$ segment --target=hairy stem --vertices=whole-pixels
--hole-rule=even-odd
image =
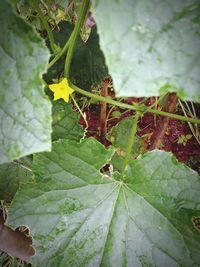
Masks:
[[[55,54],[56,52],[55,47],[55,43],[52,31],[51,30],[49,25],[40,9],[39,4],[39,2],[34,0],[33,3],[34,6],[38,13],[42,23],[47,33],[49,40],[51,49]]]
[[[88,0],[83,0],[81,6],[80,11],[77,22],[76,21],[75,27],[73,32],[72,37],[69,44],[69,49],[66,58],[65,64],[65,68],[64,72],[65,76],[68,80],[69,76],[69,74],[70,66],[74,51],[77,39],[80,32],[80,30],[86,15],[88,11],[88,9],[90,5],[90,1]]]
[[[139,111],[136,111],[135,118],[134,116],[132,127],[130,131],[130,133],[126,149],[126,154],[122,164],[121,170],[121,174],[122,178],[123,178],[125,170],[126,167],[130,159],[131,155],[132,146],[133,146],[135,140],[135,136],[136,134],[138,121],[141,114]]]
[[[139,111],[143,113],[147,112],[167,117],[174,119],[180,120],[182,121],[189,122],[193,123],[200,124],[200,120],[195,118],[190,118],[175,114],[163,111],[151,109],[152,108],[136,105],[131,105],[117,101],[114,100],[110,98],[97,95],[94,94],[86,91],[70,83],[70,86],[77,92],[90,98],[98,100],[102,102],[104,101],[104,102],[123,108],[132,110]]]
[[[65,45],[59,53],[58,51],[58,53],[49,63],[47,67],[47,69],[51,68],[62,56],[67,50],[69,46],[69,44],[72,38],[73,33],[72,31],[71,35],[67,41]]]

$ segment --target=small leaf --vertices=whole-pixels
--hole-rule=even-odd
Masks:
[[[115,118],[120,118],[121,114],[121,112],[117,111],[113,111],[112,113],[112,117]]]
[[[186,137],[187,140],[189,140],[193,137],[192,136],[191,134],[187,134]]]

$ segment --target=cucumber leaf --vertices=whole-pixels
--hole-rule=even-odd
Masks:
[[[42,88],[41,75],[45,72],[49,57],[49,53],[42,40],[32,27],[25,22],[13,12],[11,6],[4,0],[1,1],[0,16],[1,33],[0,38],[0,66],[1,70],[0,75],[0,122],[0,163],[8,162],[26,155],[51,149],[51,105],[44,93]]]
[[[60,139],[66,139],[78,141],[83,137],[84,131],[82,127],[78,124],[79,120],[79,115],[74,111],[72,109],[71,105],[61,100],[62,101],[54,101],[53,104],[53,115],[52,113],[53,118],[52,129],[53,129],[52,138],[53,141]]]
[[[114,152],[111,148],[107,150],[96,140],[89,138],[80,143],[67,140],[61,140],[54,142],[52,152],[39,154],[34,157],[34,166],[35,182],[30,185],[24,185],[17,193],[9,211],[9,223],[14,227],[22,224],[29,225],[37,253],[33,259],[35,263],[42,267],[84,266],[186,266],[197,266],[200,262],[200,237],[198,229],[194,223],[195,219],[200,215],[200,181],[197,173],[177,161],[171,153],[155,150],[140,157],[127,166],[125,176],[122,180],[116,172],[111,176],[107,176],[99,171],[110,159]]]
[[[19,187],[20,182],[21,183],[26,183],[31,181],[32,177],[32,173],[31,166],[32,166],[31,159],[27,157],[25,157],[13,162],[1,164],[0,167],[0,200],[3,200],[10,203]]]
[[[198,0],[186,1],[188,0],[168,1],[163,0],[145,1],[134,1],[130,0],[120,1],[113,0],[109,1],[103,0],[93,0],[94,17],[97,23],[101,47],[104,53],[109,68],[109,72],[113,79],[117,96],[133,96],[137,97],[150,96],[158,96],[165,92],[176,92],[181,99],[186,100],[190,100],[196,102],[200,102],[200,92],[199,88],[200,84],[200,59],[199,55],[200,51],[200,30],[199,26],[200,16],[200,4]]]

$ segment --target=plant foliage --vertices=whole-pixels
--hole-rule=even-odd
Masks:
[[[184,1],[180,0],[176,1],[171,0],[169,1],[133,1],[129,0],[121,1],[100,1],[96,0],[94,3],[94,14],[98,25],[101,47],[104,52],[111,76],[113,77],[117,96],[155,96],[167,91],[176,92],[182,99],[200,102],[200,96],[199,89],[200,81],[199,70],[200,60],[199,56],[200,48],[200,36],[199,24],[200,16],[199,10],[200,6],[198,0],[188,1]]]
[[[159,151],[152,151],[132,162],[128,167],[124,179],[119,178],[116,173],[109,177],[101,174],[99,169],[110,160],[114,150],[107,150],[99,143],[93,139],[87,139],[81,143],[65,140],[61,140],[53,144],[53,149],[51,153],[42,153],[34,157],[34,184],[26,185],[21,188],[13,202],[10,212],[10,224],[15,227],[21,224],[29,225],[34,238],[34,242],[37,252],[35,259],[38,266],[95,266],[145,266],[195,266],[200,260],[199,252],[200,246],[198,242],[200,237],[192,221],[193,217],[200,215],[199,206],[199,192],[200,188],[199,177],[196,173],[177,161],[170,153]]]
[[[100,49],[99,41],[99,37],[97,33],[97,28],[93,26],[91,33],[87,42],[83,41],[79,35],[78,39],[77,44],[71,66],[70,71],[70,80],[75,84],[82,87],[88,89],[86,90],[91,90],[91,87],[94,86],[99,85],[104,78],[108,77],[108,71],[102,51]],[[67,39],[71,34],[73,29],[73,25],[68,22],[63,22],[59,24],[59,31],[54,33],[55,40],[60,47],[64,46]],[[65,57],[62,57],[48,72],[45,79],[50,83],[52,79],[57,78],[63,75],[64,66],[65,62]]]
[[[41,79],[42,74],[45,72],[49,57],[49,53],[42,40],[33,28],[16,15],[13,12],[6,0],[1,1],[0,16],[1,31],[0,40],[0,66],[1,70],[0,79],[0,85],[1,89],[0,100],[1,107],[0,112],[1,123],[0,134],[0,163],[8,162],[23,156],[33,153],[51,149],[51,106],[44,94]]]
[[[164,111],[158,101],[168,100],[168,92],[176,92],[179,98],[200,102],[199,86],[200,82],[199,67],[200,38],[199,23],[199,4],[198,0],[156,1],[114,1],[94,0],[90,6],[90,0],[74,1],[48,1],[36,0],[30,1],[12,0],[14,12],[7,0],[2,0],[0,10],[1,35],[0,40],[0,88],[0,200],[4,200],[9,208],[8,215],[2,201],[0,208],[0,247],[4,252],[0,254],[0,265],[28,265],[17,259],[11,260],[4,251],[29,262],[32,256],[32,265],[36,267],[123,266],[195,267],[200,266],[200,178],[196,172],[177,160],[169,151],[153,150],[141,155],[140,139],[137,134],[138,124],[147,113],[154,113],[152,124],[156,125],[156,114],[188,122],[193,134],[179,135],[187,137],[183,147],[197,135],[200,122],[196,117],[196,105],[185,103],[187,110],[183,109],[185,116]],[[108,73],[112,76],[115,93],[119,96],[141,97],[146,96],[163,96],[148,105],[146,100],[121,99],[115,100],[111,78]],[[92,121],[92,111],[96,115],[100,108],[99,121]],[[107,129],[114,121],[120,121],[115,127]],[[93,124],[97,125],[97,132],[92,128]],[[164,127],[159,131],[168,134]],[[85,130],[78,122],[85,123]],[[93,105],[85,97],[91,97]],[[133,118],[125,118],[128,114],[132,114]],[[94,139],[90,135],[97,137],[102,143]],[[112,144],[105,148],[108,144],[107,137]],[[88,33],[86,25],[91,25]],[[106,102],[116,107],[107,106]],[[108,118],[112,111],[112,119]]]

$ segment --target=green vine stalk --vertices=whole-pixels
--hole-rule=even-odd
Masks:
[[[192,123],[196,124],[200,124],[200,120],[195,118],[190,118],[175,114],[153,109],[148,107],[137,105],[131,105],[117,101],[114,100],[110,98],[97,95],[94,94],[84,90],[75,85],[71,83],[70,82],[71,87],[77,92],[90,98],[100,101],[108,103],[112,105],[118,106],[118,107],[132,110],[139,111],[143,113],[149,112],[157,115],[165,116],[170,118]]]
[[[69,78],[70,65],[73,55],[77,39],[80,32],[81,27],[85,19],[87,12],[88,14],[88,9],[90,6],[90,1],[88,0],[83,0],[81,6],[79,16],[74,29],[71,40],[70,40],[68,52],[66,58],[65,64],[65,68],[64,73],[66,78]]]
[[[124,175],[125,169],[130,159],[131,155],[132,146],[133,146],[135,140],[135,136],[136,134],[138,121],[141,114],[139,111],[136,111],[135,118],[134,116],[132,127],[130,131],[129,139],[128,140],[126,150],[126,154],[124,159],[122,163],[121,172],[122,181],[124,179]]]
[[[61,51],[59,51],[56,55],[49,63],[47,67],[48,70],[50,68],[62,57],[69,47],[70,42],[72,38],[73,33],[72,31],[71,35],[64,46]]]
[[[32,3],[33,3],[33,5],[37,11],[43,25],[48,35],[49,40],[51,49],[54,53],[56,53],[55,44],[55,43],[54,39],[53,34],[48,23],[40,9],[39,4],[39,2],[34,0]]]

